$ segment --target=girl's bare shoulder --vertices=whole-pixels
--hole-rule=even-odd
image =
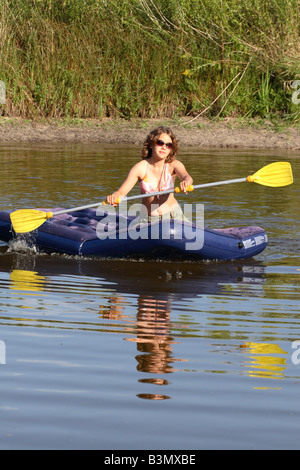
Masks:
[[[138,162],[129,170],[136,175],[138,177],[143,177],[146,170],[147,165],[147,161],[146,160],[142,160]]]
[[[169,162],[169,166],[170,170],[174,171],[179,170],[184,168],[184,166],[182,162],[176,159],[174,160],[170,163]]]

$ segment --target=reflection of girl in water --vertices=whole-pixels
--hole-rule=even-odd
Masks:
[[[174,342],[170,334],[169,314],[170,316],[171,306],[169,301],[143,297],[145,298],[139,298],[138,306],[137,325],[137,350],[143,353],[135,357],[138,363],[137,370],[142,372],[157,373],[169,373],[174,370],[170,364],[175,360],[171,358],[172,349],[170,344]]]
[[[123,317],[122,313],[123,311],[123,307],[125,302],[125,298],[117,296],[109,296],[108,299],[109,305],[108,307],[101,305],[100,308],[100,316],[105,319],[120,319]]]
[[[174,341],[170,334],[170,325],[169,320],[171,309],[171,304],[170,300],[158,299],[151,297],[142,297],[140,296],[138,300],[138,309],[136,325],[136,337],[132,338],[125,338],[127,341],[136,342],[138,351],[142,353],[136,356],[138,364],[137,369],[141,372],[156,373],[161,374],[175,371],[171,364],[177,360],[171,357],[172,353],[172,349],[171,345]],[[100,310],[100,314],[103,318],[110,319],[119,319],[126,318],[123,313],[123,307],[126,299],[116,296],[109,297],[109,306],[101,306]]]

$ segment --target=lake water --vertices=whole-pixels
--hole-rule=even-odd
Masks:
[[[260,225],[268,232],[269,242],[267,249],[254,259],[236,262],[200,262],[93,259],[37,253],[22,246],[0,245],[0,449],[196,450],[209,449],[300,449],[300,409],[299,400],[300,378],[300,222],[299,199],[300,155],[272,151],[206,150],[186,148],[181,150],[180,157],[193,177],[195,184],[243,177],[274,161],[291,161],[295,182],[286,188],[273,188],[245,183],[222,186],[194,192],[178,200],[205,203],[205,226],[212,228],[245,225]],[[99,201],[119,186],[130,168],[140,157],[140,148],[131,146],[75,145],[2,145],[0,151],[2,183],[0,189],[2,210],[41,207],[74,207]]]

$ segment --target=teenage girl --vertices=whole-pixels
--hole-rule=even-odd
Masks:
[[[183,214],[181,208],[175,198],[173,193],[166,194],[159,196],[151,196],[152,192],[162,191],[166,190],[173,189],[176,176],[181,180],[180,185],[181,191],[186,192],[189,185],[192,185],[193,180],[186,170],[184,165],[179,161],[175,159],[178,151],[178,141],[172,131],[167,127],[161,126],[149,133],[144,143],[142,151],[142,160],[132,167],[123,183],[117,191],[107,197],[107,202],[115,206],[117,205],[116,200],[126,196],[139,180],[142,195],[143,194],[149,194],[149,197],[141,199],[147,211],[149,221],[166,216],[177,219],[178,218],[182,220]]]

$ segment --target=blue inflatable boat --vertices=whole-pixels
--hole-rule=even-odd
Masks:
[[[48,220],[36,230],[27,234],[20,234],[16,235],[12,229],[9,212],[0,211],[0,239],[7,243],[17,238],[23,240],[29,245],[35,245],[38,250],[49,253],[54,252],[72,255],[122,258],[129,257],[174,258],[220,260],[246,259],[258,255],[267,247],[267,234],[262,228],[255,226],[237,227],[218,229],[199,228],[191,223],[174,220],[162,220],[149,224],[137,224],[135,218],[117,214],[111,215],[107,213],[101,216],[96,215],[96,209],[86,209],[76,212],[72,212],[56,216]],[[54,213],[61,208],[51,209]]]

